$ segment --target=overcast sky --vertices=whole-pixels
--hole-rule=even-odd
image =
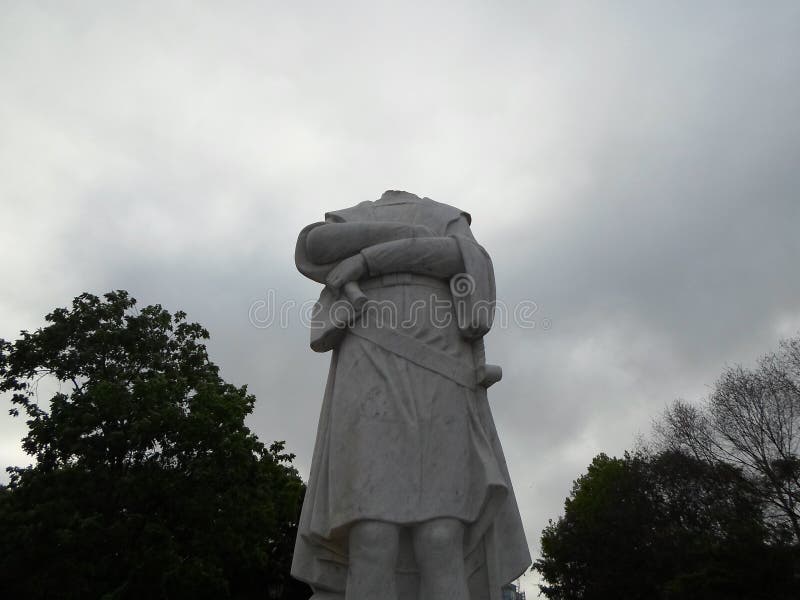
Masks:
[[[693,2],[334,3],[330,2],[1,2],[0,17],[0,338],[42,325],[44,314],[82,293],[124,288],[140,301],[183,310],[211,331],[210,352],[229,382],[248,385],[259,401],[249,426],[265,441],[285,439],[303,476],[308,470],[329,355],[313,354],[296,309],[285,327],[255,328],[249,318],[250,305],[273,294],[277,302],[312,300],[319,288],[294,270],[293,251],[297,231],[329,210],[376,198],[386,189],[403,189],[457,206],[473,214],[473,232],[494,258],[500,301],[535,301],[537,328],[500,327],[487,337],[488,360],[503,365],[505,377],[489,394],[534,554],[542,528],[560,513],[571,483],[598,453],[621,454],[674,397],[699,401],[725,365],[751,361],[800,329],[800,10],[798,2]],[[25,424],[0,413],[0,466],[28,463],[18,446]]]

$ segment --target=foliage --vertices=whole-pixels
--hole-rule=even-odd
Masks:
[[[768,532],[763,523],[762,505],[738,470],[727,465],[708,463],[678,452],[668,451],[653,455],[642,452],[614,459],[601,453],[577,481],[565,503],[565,514],[545,528],[541,537],[542,557],[533,565],[547,583],[540,586],[543,596],[553,600],[648,599],[777,599],[797,597],[797,548],[767,543]]]
[[[742,470],[756,495],[763,500],[767,508],[767,516],[776,537],[789,537],[800,544],[800,338],[782,341],[778,350],[763,357],[755,369],[745,369],[740,366],[725,369],[707,400],[699,407],[677,400],[666,412],[656,427],[663,447],[682,451],[709,462],[729,464]]]
[[[136,301],[122,290],[97,297],[86,293],[74,299],[71,308],[58,308],[46,317],[47,325],[32,333],[24,331],[15,343],[0,340],[0,391],[12,393],[12,415],[26,414],[28,429],[22,448],[36,460],[27,468],[9,468],[10,484],[0,488],[0,597],[10,598],[266,598],[269,585],[286,585],[303,485],[280,441],[267,448],[243,425],[256,400],[246,389],[223,382],[203,343],[209,333],[181,312],[171,314],[157,304],[136,310]],[[59,389],[44,406],[38,402],[38,386],[47,379],[58,381]],[[297,598],[307,597],[306,590],[297,589]]]

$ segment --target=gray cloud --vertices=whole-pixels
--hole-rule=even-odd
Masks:
[[[0,24],[0,159],[5,166],[0,182],[0,278],[0,337],[39,326],[45,313],[81,292],[126,288],[142,302],[183,309],[211,330],[210,352],[230,381],[248,385],[260,400],[250,425],[264,439],[286,439],[302,472],[307,473],[328,358],[308,351],[307,334],[295,318],[288,329],[253,327],[247,318],[250,304],[274,289],[279,300],[308,301],[317,290],[294,271],[292,256],[295,233],[330,209],[377,197],[385,189],[405,189],[462,207],[473,214],[475,234],[494,256],[501,299],[510,304],[529,298],[538,303],[537,319],[552,319],[551,329],[497,329],[486,340],[491,359],[503,365],[507,376],[490,394],[533,549],[548,518],[557,516],[570,485],[597,452],[621,453],[673,397],[700,398],[726,362],[749,361],[800,328],[799,237],[800,78],[795,67],[800,50],[800,11],[795,3],[770,3],[769,10],[749,3],[511,3],[501,9],[480,3],[450,6],[241,3],[223,8],[214,4],[84,5],[81,10],[45,3],[5,6]],[[0,457],[5,464],[25,462],[16,449],[23,427],[8,417],[0,420]]]

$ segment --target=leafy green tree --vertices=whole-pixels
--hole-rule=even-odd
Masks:
[[[552,600],[658,599],[768,599],[797,598],[797,548],[768,543],[769,532],[764,523],[762,504],[738,470],[730,466],[711,464],[675,451],[649,455],[642,452],[614,459],[602,454],[594,459],[586,474],[577,479],[565,503],[565,514],[545,528],[541,537],[542,557],[533,565],[545,581],[540,591]]]
[[[291,583],[288,574],[303,485],[281,441],[266,447],[243,425],[256,400],[246,389],[223,382],[203,343],[209,333],[198,324],[187,322],[185,312],[170,313],[157,304],[137,310],[135,300],[122,290],[98,297],[86,293],[74,299],[71,308],[58,308],[46,317],[47,325],[12,342],[0,340],[0,391],[11,393],[12,415],[25,414],[28,428],[22,447],[36,462],[26,468],[9,468],[10,484],[0,489],[0,598],[269,598],[268,590],[285,589],[283,597],[308,598],[308,589]],[[42,405],[37,392],[42,379],[57,382],[59,390]]]

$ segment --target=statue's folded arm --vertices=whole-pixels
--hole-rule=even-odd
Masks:
[[[390,222],[348,222],[344,223],[329,223],[321,224],[308,232],[306,240],[306,249],[308,257],[313,263],[324,264],[337,261],[356,254],[363,249],[381,243],[409,238],[433,237],[433,233],[427,226]]]
[[[464,266],[458,244],[454,238],[445,237],[422,238],[397,240],[374,245],[361,250],[361,254],[364,258],[367,265],[370,276],[376,276],[398,272],[409,272],[447,279],[458,273],[463,272]]]

